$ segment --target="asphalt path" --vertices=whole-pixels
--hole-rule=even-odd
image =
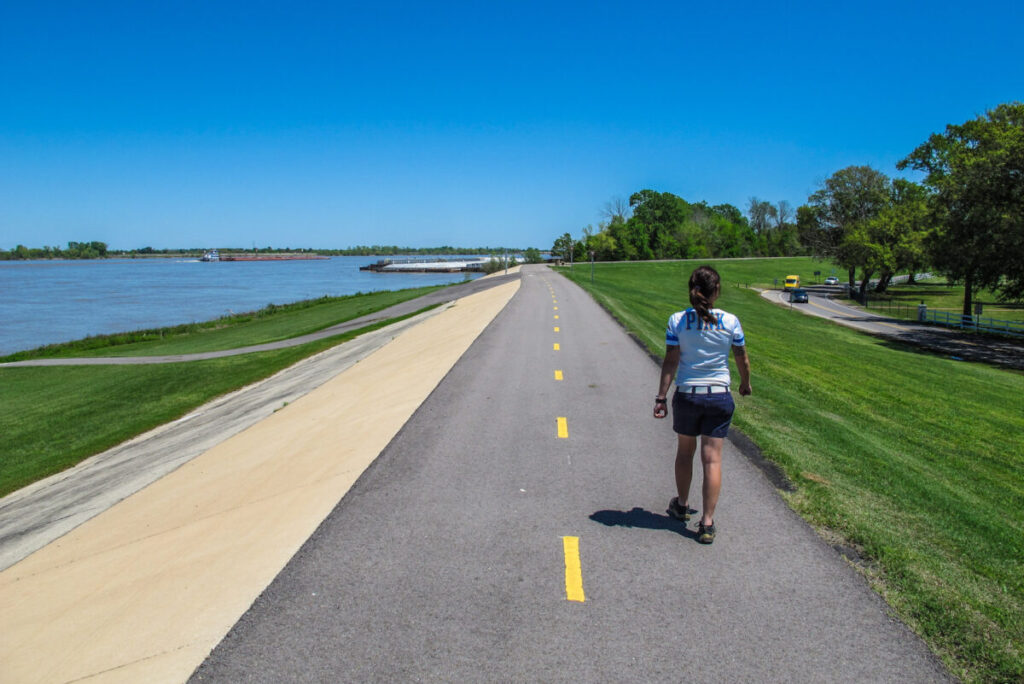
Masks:
[[[389,319],[409,315],[426,307],[447,302],[506,283],[519,277],[518,272],[507,274],[495,274],[443,288],[414,299],[399,303],[385,309],[352,319],[306,335],[268,343],[224,350],[188,354],[120,357],[87,357],[38,359],[14,362],[0,363],[0,367],[84,365],[134,365],[175,363],[220,358],[242,354],[287,348],[338,335]]]
[[[520,292],[476,341],[309,540],[196,672],[191,680],[227,682],[384,681],[941,681],[949,678],[920,640],[894,618],[854,569],[787,507],[766,477],[730,444],[726,445],[715,544],[699,545],[693,530],[664,515],[672,490],[674,439],[669,422],[651,418],[659,368],[586,293],[544,267],[523,268]],[[739,411],[757,399],[757,358],[752,358],[754,397],[738,399]],[[570,541],[578,538],[578,576]],[[699,483],[690,502],[699,507]]]
[[[787,292],[780,290],[766,290],[761,293],[763,297],[774,303],[789,307],[806,314],[825,318],[837,323],[874,335],[887,338],[902,344],[914,346],[961,360],[976,361],[1024,370],[1024,342],[1010,338],[972,334],[937,325],[927,325],[908,320],[894,319],[843,304],[830,296],[841,292],[840,288],[822,287],[807,288],[809,301],[805,304],[790,304]]]

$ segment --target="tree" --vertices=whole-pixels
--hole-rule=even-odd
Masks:
[[[791,204],[786,199],[776,203],[774,209],[770,251],[773,256],[789,256],[801,253],[796,225],[791,221],[794,217],[794,211]]]
[[[760,200],[756,197],[751,197],[748,201],[748,210],[747,212],[749,223],[755,234],[759,235],[766,234],[770,229],[774,217],[776,213],[775,207],[769,202]]]
[[[608,219],[600,223],[596,232],[591,225],[583,229],[583,239],[576,243],[576,259],[585,260],[592,251],[596,260],[624,260],[728,257],[743,257],[758,253],[757,239],[739,208],[729,204],[710,206],[705,202],[691,203],[671,193],[645,189],[631,195],[629,210],[618,199],[607,203],[601,213]],[[555,252],[568,254],[570,238],[567,234],[556,240]],[[800,247],[794,237],[793,251],[784,253],[796,253]]]
[[[540,263],[543,261],[540,250],[531,246],[524,251],[524,258],[526,263],[533,264]]]
[[[620,196],[617,196],[606,202],[602,210],[602,215],[610,222],[617,220],[624,222],[630,217],[631,209],[629,202]]]
[[[973,293],[983,288],[993,289],[1001,301],[1024,299],[1024,103],[1014,102],[1000,105],[986,114],[959,125],[947,125],[944,133],[936,133],[896,165],[901,169],[909,167],[927,173],[923,183],[934,191],[930,204],[930,215],[935,227],[925,241],[932,265],[952,281],[964,283],[963,316],[971,316]]]
[[[832,251],[835,247],[830,241],[837,235],[822,229],[817,207],[806,204],[797,208],[796,217],[797,234],[801,245],[812,254],[820,258]]]
[[[585,247],[588,252],[593,251],[596,260],[616,260],[618,257],[618,245],[616,240],[612,233],[611,224],[603,227],[599,232],[586,236],[585,243]]]
[[[882,292],[886,290],[894,274],[907,269],[912,276],[926,261],[923,246],[923,241],[929,226],[928,211],[928,191],[922,186],[904,179],[893,179],[891,186],[891,201],[870,225],[870,238],[878,247],[875,265],[881,274],[875,291]]]
[[[629,202],[634,214],[626,223],[625,236],[635,250],[637,258],[645,260],[657,258],[677,258],[685,256],[686,247],[680,244],[679,228],[683,222],[688,206],[684,200],[670,193],[660,193],[653,190],[645,189],[631,195]]]
[[[776,229],[780,230],[786,225],[787,225],[794,215],[792,207],[788,201],[782,200],[775,205],[774,220]]]
[[[676,195],[667,192],[661,193],[646,189],[633,194],[629,199],[634,214],[625,224],[620,245],[626,250],[632,250],[639,259],[670,258],[695,258],[708,256],[708,249],[701,229],[694,219],[695,211],[706,209],[706,205],[692,205]],[[623,244],[623,238],[629,245]]]
[[[556,255],[566,261],[569,261],[572,257],[574,249],[574,242],[570,234],[567,232],[555,240],[551,250],[552,255]]]
[[[836,172],[822,183],[822,187],[807,199],[810,210],[803,212],[804,234],[808,231],[807,220],[815,223],[810,229],[817,234],[804,236],[814,250],[815,257],[831,259],[847,270],[850,289],[854,289],[856,269],[862,268],[860,294],[862,299],[869,279],[874,274],[876,251],[870,245],[869,225],[891,201],[889,180],[886,175],[868,166],[850,166]]]

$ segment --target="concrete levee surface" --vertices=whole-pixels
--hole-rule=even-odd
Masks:
[[[517,290],[516,281],[467,297],[400,335],[370,356],[265,419],[212,448],[0,573],[0,613],[4,634],[0,642],[0,682],[132,681],[183,682],[280,570]]]

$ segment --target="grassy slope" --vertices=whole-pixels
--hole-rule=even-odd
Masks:
[[[0,368],[0,496],[61,470],[145,431],[179,417],[215,397],[256,382],[308,356],[405,317],[380,322],[348,333],[286,349],[197,362],[148,365],[103,366],[24,367]]]
[[[18,353],[0,360],[9,361],[42,358],[137,356],[192,353],[236,348],[291,338],[317,331],[437,290],[445,286],[432,286],[394,291],[388,291],[324,298],[271,307],[255,312],[244,313],[203,323],[93,337]]]
[[[859,548],[869,560],[862,569],[904,620],[925,637],[956,675],[972,681],[1015,681],[1024,676],[1024,375],[945,359],[883,341],[766,302],[753,291],[731,287],[736,282],[771,282],[777,271],[800,273],[797,263],[716,261],[726,285],[719,305],[741,317],[752,358],[754,397],[741,402],[734,423],[781,465],[799,489],[787,497],[791,505],[827,535]],[[671,312],[686,306],[685,283],[694,263],[598,264],[594,286],[589,285],[589,266],[570,275],[607,306],[656,353],[664,352],[664,323]]]

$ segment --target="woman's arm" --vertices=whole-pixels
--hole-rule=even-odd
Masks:
[[[664,402],[656,402],[654,408],[654,417],[659,419],[663,418],[667,415],[667,394],[678,368],[680,356],[680,348],[676,345],[666,345],[666,354],[662,365],[657,396],[666,399]]]
[[[739,391],[742,396],[746,396],[751,395],[752,391],[750,383],[750,363],[745,346],[732,346],[734,356],[740,376],[740,384]]]

